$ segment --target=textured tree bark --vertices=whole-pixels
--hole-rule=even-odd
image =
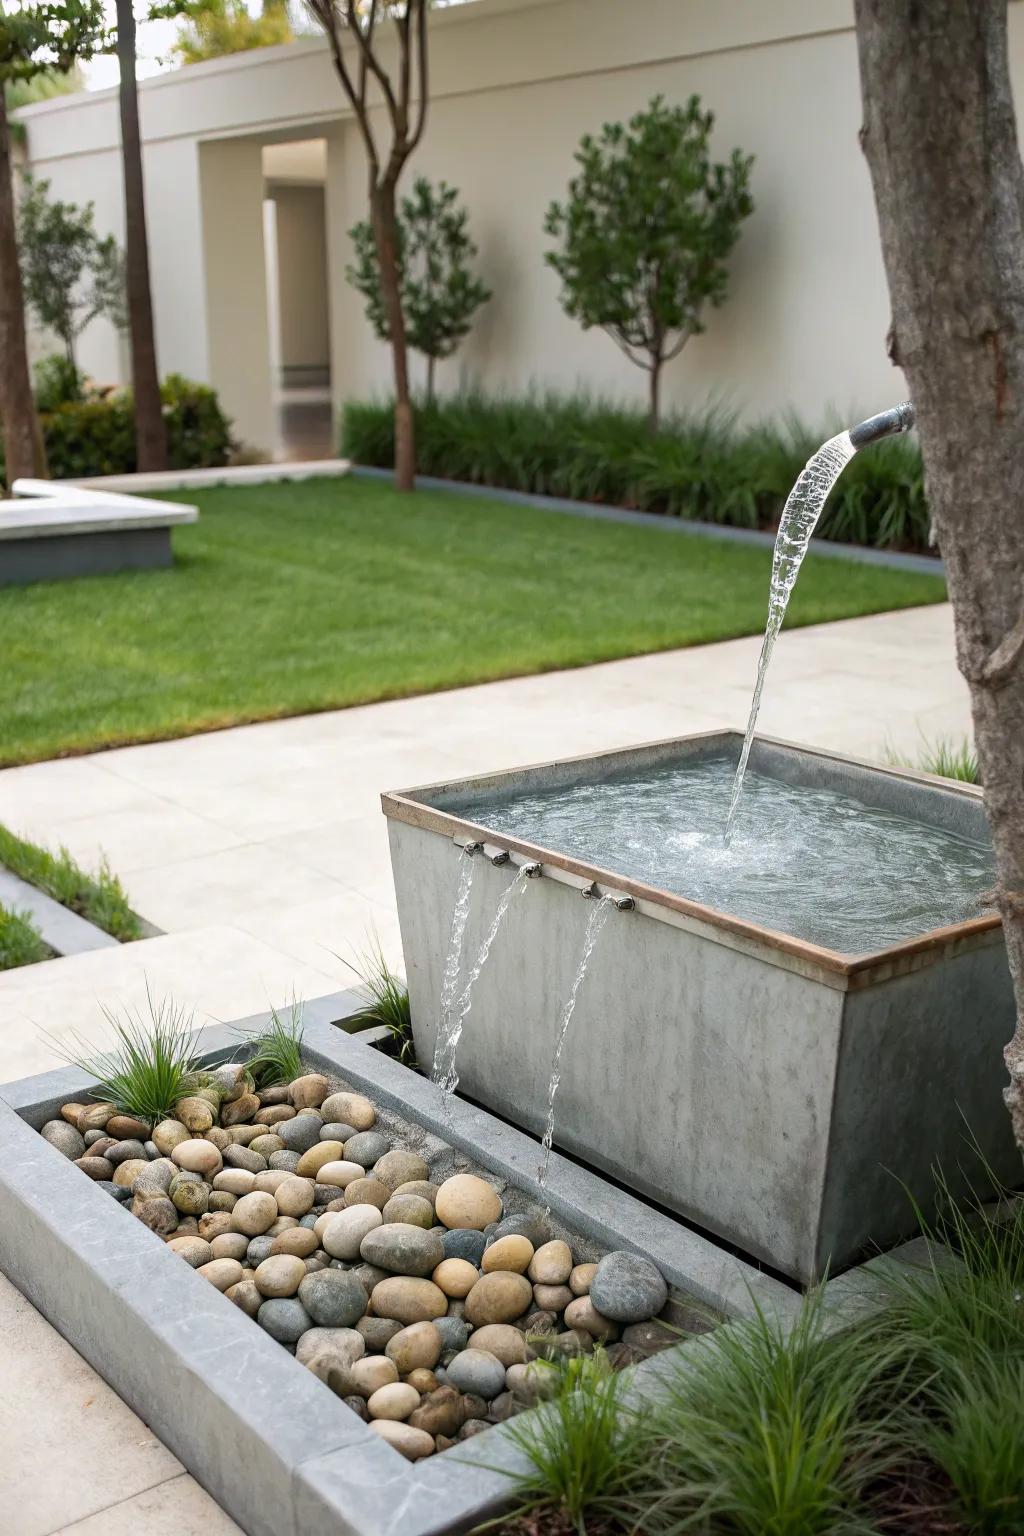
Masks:
[[[409,382],[407,341],[397,264],[397,222],[395,185],[389,181],[379,184],[371,180],[369,199],[379,267],[381,291],[388,320],[395,392],[395,487],[408,492],[415,488],[415,429]]]
[[[125,204],[125,236],[126,278],[130,337],[137,466],[141,472],[167,468],[167,446],[158,375],[150,280],[136,76],[136,37],[132,0],[117,0],[117,54],[120,71],[119,95]]]
[[[891,357],[905,369],[917,414],[929,503],[946,567],[955,620],[959,668],[969,683],[977,748],[998,867],[997,901],[1002,916],[1017,1004],[1017,1027],[1004,1055],[1011,1080],[1005,1094],[1018,1144],[1024,1152],[1024,184],[1008,68],[1006,0],[855,0],[864,112],[862,142],[872,174],[892,306]],[[964,1018],[966,1050],[971,1021]]]
[[[652,435],[657,432],[660,420],[660,388],[663,359],[657,355],[652,355],[649,367],[649,394],[647,424],[648,430]]]
[[[45,458],[32,392],[27,347],[22,284],[18,259],[9,126],[0,81],[0,420],[3,428],[4,450],[8,485],[20,477],[38,477],[46,474]]]

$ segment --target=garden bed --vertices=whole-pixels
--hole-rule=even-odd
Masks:
[[[79,1069],[68,1069],[7,1086],[0,1118],[0,1216],[6,1236],[0,1259],[5,1272],[148,1422],[250,1533],[289,1533],[332,1518],[341,1530],[377,1535],[459,1528],[500,1506],[510,1488],[500,1469],[521,1466],[522,1455],[511,1432],[528,1414],[467,1440],[451,1453],[409,1464],[311,1371],[300,1369],[278,1342],[201,1278],[157,1236],[36,1133],[88,1087]],[[555,1158],[547,1192],[551,1233],[570,1237],[574,1259],[619,1249],[646,1256],[673,1289],[668,1316],[674,1328],[706,1328],[715,1317],[749,1317],[757,1304],[785,1318],[799,1305],[794,1293],[588,1172]],[[401,1127],[411,1150],[434,1170],[474,1170],[500,1190],[506,1212],[536,1216],[535,1142],[466,1104],[455,1102],[450,1137],[433,1085],[333,1027],[331,1021],[354,1011],[358,1000],[343,995],[306,1008],[304,1066],[372,1099],[388,1129]],[[219,1029],[203,1039],[208,1064],[237,1055],[238,1035]]]

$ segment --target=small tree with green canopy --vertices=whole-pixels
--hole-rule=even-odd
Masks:
[[[25,299],[42,326],[56,333],[63,342],[67,360],[77,372],[75,342],[92,320],[105,313],[120,329],[126,327],[124,257],[113,235],[101,238],[95,230],[93,204],[79,205],[48,198],[49,183],[28,176],[20,216],[20,254]]]
[[[478,251],[468,232],[468,211],[458,206],[459,192],[442,181],[434,187],[426,177],[415,180],[412,197],[402,199],[397,222],[397,267],[408,344],[427,357],[427,400],[433,399],[436,361],[451,356],[471,327],[474,311],[491,297],[490,291],[469,269]],[[346,270],[347,279],[365,297],[367,317],[378,337],[390,342],[388,316],[382,293],[376,243],[370,221],[362,221],[350,231],[356,257]]]
[[[264,0],[258,13],[251,12],[244,0],[191,0],[182,10],[188,25],[179,32],[175,50],[183,64],[187,65],[243,51],[290,43],[295,36],[289,15],[287,0]]]
[[[9,86],[71,71],[79,60],[89,58],[105,44],[103,0],[53,0],[49,3],[9,5],[0,0],[0,419],[3,429],[6,472],[8,480],[45,473],[45,456],[32,396],[25,328],[24,303],[18,255],[7,95]]]
[[[599,325],[610,334],[630,360],[649,372],[649,423],[653,431],[659,422],[661,368],[704,328],[702,315],[705,305],[720,306],[727,294],[727,259],[737,240],[741,223],[754,209],[748,185],[753,158],[735,149],[727,163],[713,163],[709,152],[713,117],[695,94],[684,107],[669,107],[660,95],[627,123],[606,123],[598,138],[585,134],[575,157],[580,173],[570,182],[567,202],[550,204],[544,228],[559,244],[545,258],[562,279],[562,307],[586,329]]]

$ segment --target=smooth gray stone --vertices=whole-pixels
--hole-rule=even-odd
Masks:
[[[478,1267],[488,1242],[483,1232],[466,1229],[456,1229],[445,1233],[442,1239],[444,1257],[464,1259]]]
[[[352,1273],[328,1268],[309,1273],[299,1286],[299,1298],[316,1325],[331,1328],[351,1328],[365,1315],[369,1299],[366,1288]]]
[[[463,1392],[475,1395],[489,1402],[505,1390],[505,1368],[497,1358],[485,1350],[467,1349],[456,1356],[446,1368],[447,1383]]]
[[[263,1303],[257,1315],[257,1322],[279,1343],[294,1344],[311,1328],[312,1322],[302,1303],[295,1298],[271,1298]]]
[[[319,1117],[312,1114],[302,1113],[289,1120],[278,1122],[273,1132],[278,1135],[285,1144],[285,1150],[301,1154],[315,1145],[320,1138],[322,1122]]]
[[[647,1321],[661,1311],[668,1298],[668,1287],[662,1274],[650,1260],[638,1254],[620,1250],[607,1254],[599,1263],[591,1284],[590,1297],[595,1308],[604,1316],[616,1322],[631,1324]]]

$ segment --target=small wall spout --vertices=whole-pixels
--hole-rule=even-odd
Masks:
[[[856,451],[886,437],[897,435],[910,430],[915,424],[915,411],[911,402],[905,401],[896,406],[866,419],[849,430],[849,438]]]

